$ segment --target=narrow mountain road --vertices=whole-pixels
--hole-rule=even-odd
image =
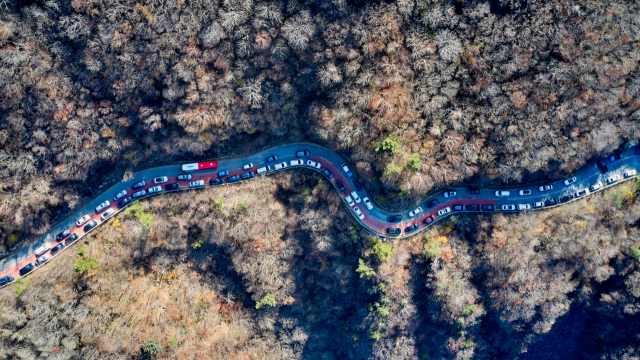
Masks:
[[[103,193],[72,216],[58,224],[47,233],[2,261],[0,265],[0,278],[11,275],[16,279],[20,277],[20,270],[32,263],[35,270],[53,261],[51,259],[36,267],[35,260],[42,255],[52,256],[50,249],[36,258],[36,249],[48,243],[53,250],[57,247],[56,254],[62,252],[71,243],[77,241],[109,218],[101,219],[102,215],[111,209],[116,213],[127,207],[118,208],[118,201],[114,201],[114,196],[123,190],[127,191],[125,198],[138,191],[160,186],[161,190],[152,195],[212,186],[223,186],[232,185],[225,181],[222,185],[211,185],[211,180],[218,179],[218,171],[230,170],[223,178],[253,172],[262,167],[269,165],[272,170],[255,176],[265,176],[281,171],[303,167],[321,172],[318,168],[307,165],[308,160],[318,163],[333,175],[331,182],[338,192],[337,180],[341,182],[345,189],[343,200],[356,220],[364,227],[379,237],[399,239],[410,237],[450,214],[464,212],[516,212],[520,208],[528,210],[538,210],[561,205],[635,177],[635,171],[640,168],[640,147],[634,147],[622,154],[620,160],[602,159],[609,169],[605,174],[595,163],[585,167],[574,175],[575,181],[566,186],[563,179],[549,184],[552,188],[541,192],[538,187],[518,186],[508,190],[500,187],[500,191],[509,191],[508,195],[501,195],[494,189],[484,189],[474,192],[467,187],[452,187],[434,192],[419,202],[420,211],[413,216],[409,213],[419,205],[401,211],[389,212],[376,205],[364,189],[358,191],[354,182],[356,174],[351,177],[341,168],[345,161],[341,156],[323,147],[307,143],[282,145],[247,157],[218,160],[218,168],[198,171],[183,172],[181,165],[166,166],[141,171],[128,180],[119,183]],[[357,192],[358,197],[354,206],[350,206],[344,196]],[[97,213],[96,207],[108,199],[111,204]],[[76,221],[86,215],[91,219],[80,226],[76,226]],[[168,178],[165,183],[155,184],[153,179],[163,176]],[[68,229],[70,234],[57,241],[55,236]],[[191,181],[204,180],[204,186],[190,186]],[[99,225],[85,231],[84,227],[95,220]],[[309,150],[309,156],[298,157],[295,152]],[[191,180],[178,180],[180,174],[192,175]],[[274,165],[286,162],[288,166],[274,171]],[[132,185],[145,180],[145,185],[134,190]],[[275,161],[265,163],[266,158],[274,155],[279,158]],[[166,185],[179,184],[179,189],[167,190]],[[303,160],[305,165],[290,165],[293,160]],[[389,216],[399,216],[394,223],[389,222]],[[513,205],[515,210],[503,209],[504,205]],[[127,205],[149,196],[148,194],[137,198]],[[615,176],[619,179],[610,183],[606,181]],[[388,229],[397,229],[397,234],[390,234]],[[243,166],[251,163],[252,168],[244,170]],[[519,190],[531,190],[520,195]],[[417,229],[406,229],[417,224]],[[356,169],[350,165],[351,173]],[[370,206],[364,204],[368,198]]]

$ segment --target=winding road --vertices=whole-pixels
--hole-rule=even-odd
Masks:
[[[282,169],[269,171],[255,176],[265,176],[280,171],[303,167],[321,172],[320,169],[306,165],[308,160],[317,162],[334,176],[331,182],[340,193],[336,181],[341,180],[348,196],[355,190],[362,200],[369,196],[364,189],[357,191],[354,181],[357,176],[349,177],[341,167],[346,161],[339,155],[323,147],[307,143],[287,144],[246,157],[218,160],[218,168],[189,172],[192,180],[178,180],[178,175],[185,174],[180,165],[160,167],[141,171],[128,180],[119,183],[103,193],[76,213],[54,227],[35,241],[0,262],[0,278],[11,275],[17,280],[20,276],[20,269],[36,261],[36,249],[48,243],[53,248],[60,244],[66,244],[56,255],[65,250],[70,243],[80,240],[83,236],[108,220],[101,221],[101,215],[112,208],[116,213],[126,208],[117,209],[118,201],[113,201],[114,196],[125,189],[130,197],[134,192],[161,185],[162,190],[152,195],[212,186],[227,186],[226,182],[222,185],[210,185],[211,179],[218,179],[218,171],[229,170],[229,176],[240,175],[268,165],[273,166],[286,161],[288,166]],[[409,213],[419,205],[396,212],[385,211],[373,201],[370,209],[362,201],[351,207],[343,195],[343,200],[356,220],[364,227],[384,240],[388,237],[396,239],[411,237],[450,214],[464,212],[518,212],[518,205],[528,206],[531,210],[540,210],[570,202],[637,176],[633,171],[640,168],[640,147],[636,146],[621,154],[621,159],[613,161],[609,158],[603,159],[609,170],[604,174],[595,163],[586,166],[573,175],[577,179],[569,185],[564,184],[564,179],[551,183],[552,190],[540,191],[538,186],[530,187],[524,185],[508,189],[482,189],[473,194],[468,187],[453,187],[437,190],[419,201],[421,212],[412,217]],[[95,208],[107,199],[112,203],[98,213]],[[153,178],[167,176],[169,181],[161,184],[154,184]],[[95,219],[99,225],[85,232],[84,226]],[[58,242],[56,235],[68,229],[71,234]],[[76,226],[76,221],[86,215],[91,219],[81,226]],[[204,180],[204,186],[190,187],[190,181]],[[167,191],[166,185],[180,183],[180,189]],[[534,203],[544,203],[555,198],[557,203],[534,207]],[[132,185],[143,180],[146,186],[133,190]],[[309,156],[298,157],[295,152],[309,150]],[[276,155],[279,159],[265,164],[266,157]],[[303,160],[305,165],[290,165],[292,160]],[[388,222],[390,216],[399,216],[399,221],[392,223]],[[620,179],[608,185],[607,180],[617,175]],[[25,276],[53,261],[49,260],[29,272]],[[510,192],[508,196],[498,196],[497,190]],[[503,210],[504,205],[514,205],[516,210]],[[576,193],[587,188],[586,195],[577,197]],[[519,190],[531,190],[528,195],[519,195]],[[388,234],[389,229],[399,229],[399,234]],[[574,197],[563,202],[559,200],[570,194]],[[600,184],[600,188],[590,191],[591,185]],[[411,231],[407,227],[418,224],[419,228]],[[362,212],[362,219],[356,213],[355,206]],[[79,236],[73,241],[68,240],[74,233]],[[254,164],[250,169],[242,169],[248,163]],[[147,195],[135,199],[130,204],[151,195]],[[443,197],[450,192],[456,192],[451,196]],[[47,251],[41,255],[53,256]],[[434,204],[428,209],[428,203]],[[355,167],[350,166],[352,173]]]

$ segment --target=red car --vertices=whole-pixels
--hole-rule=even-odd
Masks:
[[[427,225],[431,222],[433,221],[433,217],[431,216],[430,216],[424,220],[424,223]]]

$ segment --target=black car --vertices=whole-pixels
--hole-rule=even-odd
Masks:
[[[227,176],[229,175],[229,171],[227,170],[222,171],[218,172],[218,176],[221,177]]]
[[[424,220],[425,225],[427,225],[433,221],[433,217],[431,216],[430,216]]]
[[[223,179],[217,178],[219,179],[211,179],[210,182],[211,185],[219,185],[223,183],[224,182]]]
[[[479,209],[478,205],[468,205],[467,208],[467,210],[471,211],[475,211],[479,210]]]
[[[483,210],[488,211],[493,211],[495,210],[495,206],[491,205],[484,205],[483,208]]]
[[[0,286],[4,285],[14,280],[14,276],[10,274],[4,277],[0,278]]]
[[[56,246],[52,248],[50,252],[51,254],[52,255],[60,250],[65,247],[65,244],[63,243],[61,243]]]
[[[387,228],[387,233],[390,234],[399,234],[401,233],[401,229],[399,228]]]
[[[556,205],[558,203],[558,199],[549,199],[545,201],[545,205],[548,206]]]
[[[165,189],[168,190],[175,190],[180,188],[180,184],[179,183],[175,183],[173,184],[169,184],[165,186]]]
[[[22,276],[28,273],[34,269],[34,264],[31,263],[19,270],[20,275]]]
[[[346,189],[340,180],[338,180],[335,182],[338,187],[343,194],[346,194]]]
[[[65,244],[67,244],[67,245],[75,241],[78,237],[77,233],[75,233],[70,236],[70,237],[65,240]]]
[[[437,200],[433,200],[433,201],[426,203],[425,205],[427,209],[431,208],[437,205],[438,205],[438,201]]]
[[[479,194],[481,193],[479,189],[469,189],[467,190],[468,194]]]
[[[70,234],[70,230],[67,229],[60,233],[56,236],[56,240],[59,241],[63,239]]]
[[[118,203],[118,208],[121,208],[125,206],[131,202],[132,200],[132,198],[130,197],[126,197],[125,199]]]
[[[357,191],[362,191],[363,189],[361,185],[358,180],[355,180],[353,181]]]
[[[608,172],[608,168],[605,164],[603,160],[598,160],[597,165],[602,172],[602,173],[606,173]]]
[[[278,157],[274,155],[275,156],[270,156],[265,159],[266,164],[267,163],[272,162],[278,160]]]
[[[560,201],[563,203],[567,202],[573,199],[573,195],[569,194],[570,195],[566,195],[561,198]]]
[[[417,230],[419,228],[419,224],[417,223],[415,224],[414,224],[410,226],[405,228],[405,233],[407,233]]]
[[[84,231],[87,232],[89,231],[98,225],[98,222],[95,220],[92,221],[84,227]]]
[[[136,183],[133,185],[133,189],[141,188],[141,187],[145,186],[145,181],[141,181],[137,183]]]
[[[243,179],[247,179],[251,178],[255,176],[255,173],[253,172],[248,172],[241,175],[242,180]]]
[[[322,167],[321,172],[330,179],[333,179],[334,175],[325,168],[323,168]]]
[[[400,215],[396,215],[388,217],[388,222],[393,223],[400,222],[402,220],[402,216]]]
[[[225,179],[226,182],[228,183],[235,182],[240,180],[240,176],[236,175],[237,176],[232,176]]]
[[[638,149],[636,149],[635,152],[636,155],[640,155],[640,148]]]

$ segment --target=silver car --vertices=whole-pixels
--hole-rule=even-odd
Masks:
[[[154,186],[156,187],[152,187],[148,189],[148,193],[151,194],[155,192],[159,192],[163,189],[162,188],[161,186]]]
[[[204,180],[196,180],[198,181],[194,181],[190,182],[190,186],[193,187],[204,186]]]
[[[110,201],[106,200],[98,206],[96,208],[96,212],[99,212],[103,210],[107,207],[110,206]]]
[[[90,220],[90,216],[89,215],[85,215],[79,219],[76,223],[76,224],[79,228],[81,226]]]
[[[142,190],[137,192],[136,192],[132,194],[132,197],[135,198],[146,195],[146,190]]]
[[[110,217],[110,216],[114,214],[115,210],[112,208],[104,212],[101,216],[101,221],[103,221]]]
[[[114,196],[113,200],[116,201],[120,200],[122,198],[127,195],[127,191],[126,190],[122,190],[122,191],[118,193]]]

